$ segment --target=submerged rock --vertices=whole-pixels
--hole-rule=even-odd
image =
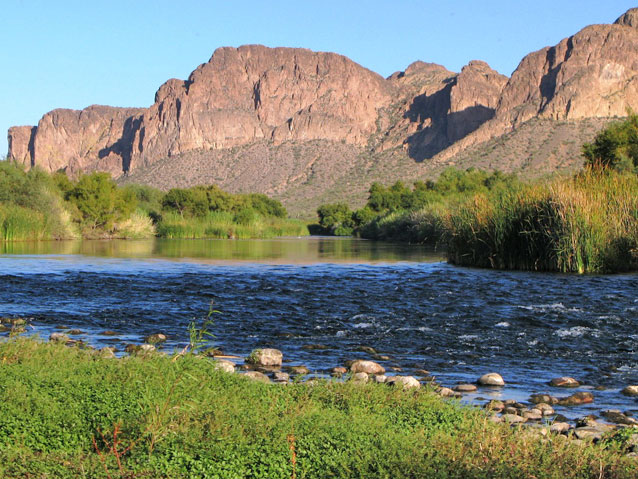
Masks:
[[[618,410],[606,410],[601,412],[601,414],[604,418],[613,423],[618,424],[635,426],[638,425],[638,421],[634,418],[628,416]]]
[[[558,399],[558,404],[562,406],[572,406],[591,403],[594,401],[594,395],[589,392],[579,392],[566,397]]]
[[[621,392],[622,394],[627,396],[638,397],[638,385],[632,385],[625,387]]]
[[[286,383],[290,381],[290,376],[288,373],[279,371],[281,372],[277,372],[273,373],[273,378],[275,382],[280,383]]]
[[[167,336],[161,333],[155,333],[157,334],[152,334],[143,339],[145,342],[151,344],[156,344],[164,342],[167,340]]]
[[[544,403],[552,405],[558,403],[558,398],[551,396],[547,394],[532,394],[530,398],[530,402],[533,404],[537,404]]]
[[[452,389],[456,391],[463,393],[469,393],[477,391],[477,386],[472,384],[459,384]]]
[[[580,386],[580,382],[573,378],[569,377],[561,377],[552,379],[549,383],[550,386],[557,387],[569,388],[576,387]]]
[[[478,384],[484,386],[504,386],[505,382],[500,374],[494,372],[492,373],[485,374],[478,379]]]

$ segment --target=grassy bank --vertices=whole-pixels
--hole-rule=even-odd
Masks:
[[[157,236],[173,239],[218,238],[222,239],[229,238],[239,239],[258,238],[270,238],[282,236],[304,236],[309,234],[306,224],[297,220],[273,217],[265,217],[255,214],[247,218],[238,220],[237,215],[229,212],[210,212],[203,217],[185,218],[175,213],[169,213],[162,215],[162,219],[157,225]]]
[[[0,344],[0,401],[0,477],[15,478],[39,477],[270,478],[415,478],[444,477],[473,478],[518,477],[551,478],[636,477],[636,461],[622,456],[614,447],[579,445],[558,436],[542,440],[531,432],[491,423],[481,411],[443,400],[424,390],[405,391],[378,384],[331,383],[278,385],[254,382],[238,375],[218,372],[211,361],[188,355],[177,360],[157,355],[145,358],[108,359],[86,350],[19,338]]]
[[[119,188],[106,172],[79,176],[78,180],[71,180],[63,172],[50,175],[37,169],[26,171],[14,164],[4,161],[0,165],[0,241],[47,240],[78,238],[116,238],[137,239],[158,236],[168,238],[270,238],[278,236],[297,236],[309,234],[306,225],[299,221],[288,219],[286,210],[279,202],[261,194],[231,194],[212,185],[172,190],[165,192],[143,185],[129,185]]]

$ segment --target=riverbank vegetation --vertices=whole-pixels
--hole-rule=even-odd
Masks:
[[[119,359],[105,358],[98,352],[16,337],[0,344],[0,401],[0,477],[15,478],[45,477],[68,478],[84,477],[227,478],[356,477],[379,478],[498,478],[525,477],[548,478],[635,478],[636,460],[625,456],[621,441],[605,441],[601,444],[582,443],[551,434],[544,438],[532,430],[491,423],[483,411],[442,399],[426,389],[406,390],[381,384],[320,381],[313,384],[263,384],[232,373],[220,372],[212,361],[193,354],[170,357],[156,353]]]
[[[82,175],[75,182],[60,172],[50,175],[37,169],[26,171],[15,165],[5,161],[0,163],[0,241],[68,239],[78,237],[91,238],[144,238],[156,235],[168,238],[268,238],[277,236],[308,235],[307,227],[302,222],[288,219],[286,210],[279,202],[261,194],[230,194],[214,186],[198,186],[186,189],[172,189],[166,193],[148,186],[130,185],[119,187],[105,172]]]
[[[525,183],[510,175],[472,170],[462,171],[451,168],[444,171],[437,181],[416,182],[411,190],[399,182],[388,188],[374,183],[370,189],[368,202],[364,208],[353,212],[344,204],[323,205],[318,210],[319,223],[325,232],[333,234],[355,234],[365,238],[422,243],[445,248],[450,262],[461,265],[496,268],[587,273],[638,271],[638,117],[632,114],[627,120],[615,123],[604,130],[591,143],[583,145],[584,169],[571,176],[556,177]]]

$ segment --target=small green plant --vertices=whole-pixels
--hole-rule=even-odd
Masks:
[[[211,330],[215,322],[214,314],[221,314],[221,311],[214,309],[214,300],[211,300],[206,318],[198,325],[197,321],[191,321],[188,327],[189,342],[182,352],[182,355],[187,353],[196,354],[213,346],[212,342],[214,341],[215,337]]]

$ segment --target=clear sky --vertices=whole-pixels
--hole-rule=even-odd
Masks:
[[[0,24],[0,61],[4,70],[0,78],[0,156],[7,152],[6,131],[12,125],[36,124],[43,114],[55,108],[80,109],[92,104],[105,104],[117,106],[149,106],[158,87],[169,78],[185,79],[194,68],[207,61],[217,47],[257,43],[269,46],[305,47],[313,50],[338,52],[385,77],[417,60],[439,63],[456,72],[473,59],[485,60],[496,70],[509,76],[525,54],[557,42],[590,24],[612,22],[628,9],[638,5],[638,1],[614,0],[443,0],[340,0],[183,1],[147,0],[3,0]]]

